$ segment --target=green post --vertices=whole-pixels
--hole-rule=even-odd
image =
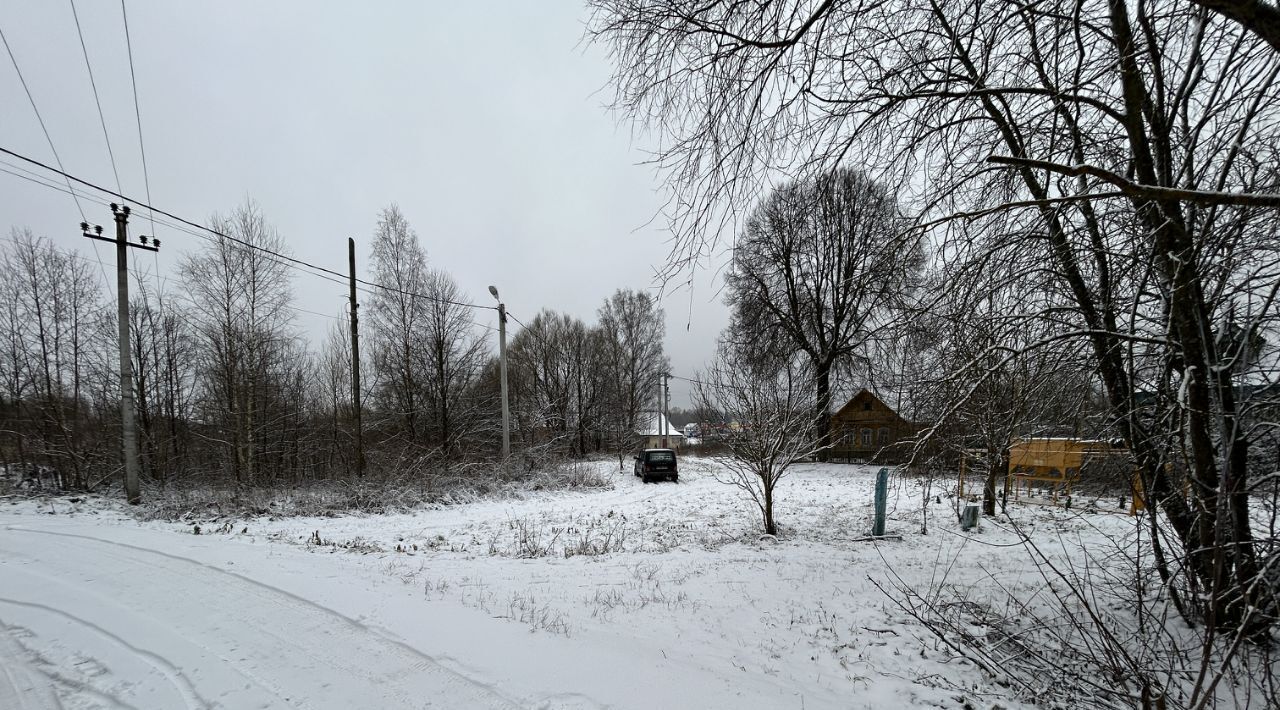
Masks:
[[[874,499],[875,505],[875,515],[872,534],[873,537],[882,537],[885,533],[885,523],[887,503],[887,486],[889,473],[887,468],[882,467],[877,474]]]

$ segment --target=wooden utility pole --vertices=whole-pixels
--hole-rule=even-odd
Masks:
[[[349,238],[349,288],[352,371],[352,396],[354,411],[354,427],[356,450],[356,475],[361,478],[365,472],[365,459],[363,441],[359,343],[357,290],[355,256],[355,243],[353,238]]]
[[[123,458],[125,470],[124,487],[128,503],[135,504],[141,502],[140,485],[140,471],[133,386],[129,311],[128,270],[127,255],[129,246],[155,252],[159,250],[159,240],[152,239],[149,245],[147,236],[140,236],[140,243],[128,243],[127,224],[130,208],[112,203],[111,207],[116,225],[116,236],[114,240],[102,236],[103,228],[95,224],[93,234],[89,230],[90,225],[86,222],[81,223],[82,234],[90,238],[115,243],[117,250],[117,267],[119,350]]]

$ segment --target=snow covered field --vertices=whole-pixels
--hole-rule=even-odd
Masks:
[[[919,535],[922,494],[917,481],[894,479],[888,528],[903,540],[856,541],[869,531],[873,469],[833,464],[800,466],[779,486],[780,541],[760,540],[754,507],[735,489],[717,482],[710,462],[684,461],[680,484],[644,485],[614,463],[596,463],[614,484],[610,490],[550,492],[400,515],[138,523],[115,503],[53,501],[0,503],[0,708],[655,708],[793,708],[1023,706],[892,603],[879,588],[900,580],[923,590],[942,578],[983,595],[994,573],[1008,589],[1043,583],[1013,532],[988,523],[974,535],[960,533],[946,496],[931,498],[929,535]],[[1135,523],[1124,515],[1023,506],[1013,516],[1059,554],[1130,535]]]

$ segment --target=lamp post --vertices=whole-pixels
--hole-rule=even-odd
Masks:
[[[504,461],[510,457],[510,419],[508,397],[508,386],[506,348],[506,316],[505,305],[500,299],[498,289],[490,284],[489,291],[498,303],[499,329],[500,388],[501,392],[502,425],[503,429],[502,440],[502,453]]]

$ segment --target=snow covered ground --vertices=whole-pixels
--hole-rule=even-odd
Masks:
[[[899,609],[879,588],[900,581],[924,589],[945,577],[980,594],[995,574],[1008,589],[1041,582],[1014,532],[989,524],[974,534],[960,532],[941,485],[929,497],[929,535],[920,535],[922,492],[919,481],[893,480],[889,529],[902,540],[859,541],[870,529],[873,469],[841,465],[802,465],[779,486],[780,541],[758,538],[757,512],[737,490],[716,481],[711,462],[684,461],[680,484],[644,485],[614,463],[596,463],[615,485],[605,491],[536,493],[520,499],[450,506],[403,515],[139,523],[118,505],[95,500],[0,503],[0,708],[679,708],[806,708],[1024,706]],[[1057,554],[1131,535],[1135,524],[1127,516],[1022,505],[1014,517]]]

